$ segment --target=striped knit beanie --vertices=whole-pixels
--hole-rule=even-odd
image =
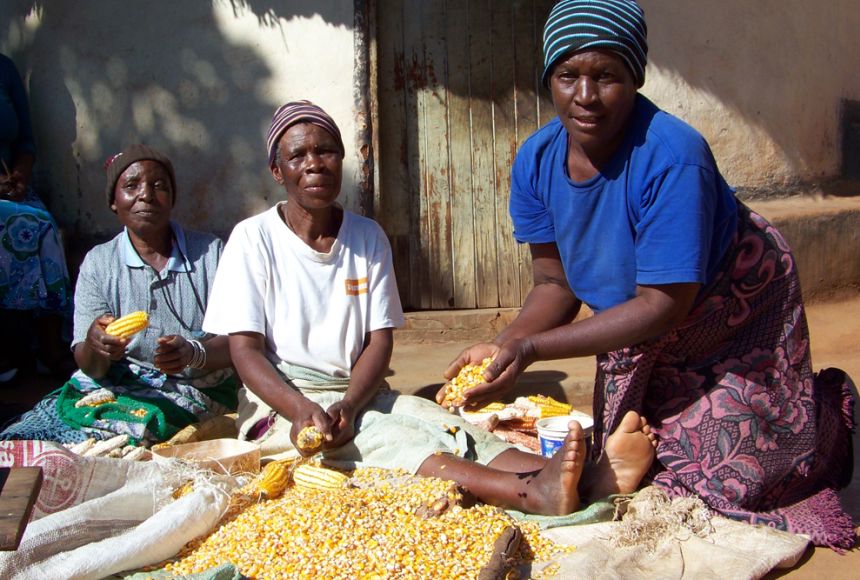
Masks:
[[[341,155],[345,155],[345,150],[339,129],[334,121],[323,109],[307,100],[301,100],[284,104],[274,113],[266,138],[269,165],[272,166],[276,157],[277,149],[281,136],[291,126],[301,122],[308,122],[324,129],[334,136],[340,149]]]
[[[647,29],[643,9],[633,0],[562,0],[555,5],[549,14],[544,30],[543,42],[544,50],[544,69],[541,81],[548,87],[552,70],[559,61],[577,51],[595,48],[603,48],[618,53],[628,66],[637,85],[641,87],[644,83],[647,58]]]

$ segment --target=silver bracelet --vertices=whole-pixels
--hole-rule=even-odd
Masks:
[[[192,357],[187,366],[188,368],[201,369],[206,365],[207,357],[206,349],[200,341],[199,341],[193,339],[188,341],[191,345],[193,349]]]

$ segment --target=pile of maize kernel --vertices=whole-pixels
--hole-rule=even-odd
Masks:
[[[517,526],[524,536],[515,559],[517,564],[551,559],[555,554],[572,551],[572,547],[556,544],[540,535],[536,523],[518,522],[498,508],[481,504],[466,509],[457,504],[461,497],[450,481],[412,476],[402,472],[368,468],[355,470],[350,487],[334,490],[297,488],[291,485],[280,498],[261,502],[252,498],[253,482],[235,494],[229,511],[211,536],[187,545],[177,560],[167,565],[165,570],[177,576],[198,573],[227,562],[234,563],[243,575],[253,578],[477,578],[493,554],[495,541],[508,526]],[[435,517],[421,515],[423,510],[446,498],[453,507]]]
[[[480,365],[467,364],[462,367],[456,376],[445,385],[445,395],[442,405],[448,407],[459,407],[463,405],[465,391],[486,382],[482,374],[487,368],[493,359],[489,357],[482,360]]]

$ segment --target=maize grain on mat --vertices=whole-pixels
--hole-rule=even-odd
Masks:
[[[507,554],[507,566],[549,559],[556,553],[568,552],[573,548],[555,544],[539,534],[536,524],[518,522],[498,508],[481,504],[468,508],[458,505],[462,498],[453,483],[438,479],[412,476],[404,472],[376,469],[356,469],[347,486],[334,490],[288,486],[280,498],[262,501],[256,481],[235,493],[228,513],[211,536],[188,544],[177,560],[165,566],[171,574],[192,574],[228,562],[235,564],[243,574],[253,578],[464,578],[477,578],[483,569],[499,558],[497,540],[509,538],[514,527],[522,537],[514,554]]]

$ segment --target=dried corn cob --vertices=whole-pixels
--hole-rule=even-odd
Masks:
[[[467,364],[462,367],[456,376],[445,385],[445,393],[442,405],[446,407],[460,407],[465,403],[464,395],[467,390],[485,382],[483,373],[492,361],[492,358],[486,357],[480,365]]]
[[[96,443],[87,451],[82,455],[86,457],[101,456],[107,455],[116,448],[121,448],[127,444],[129,440],[129,435],[125,434],[120,434],[109,439],[100,441]]]
[[[318,489],[322,490],[343,488],[349,478],[344,474],[334,470],[308,463],[303,463],[296,467],[293,473],[293,481],[297,487],[308,489]]]
[[[479,413],[486,413],[503,410],[505,408],[505,404],[501,402],[493,402],[480,409],[474,412]]]
[[[315,452],[321,448],[323,441],[323,434],[313,425],[305,427],[298,434],[296,443],[299,450],[307,453],[311,453]]]
[[[115,401],[116,397],[113,392],[106,388],[100,388],[87,394],[75,403],[75,407],[79,408],[87,406],[97,406],[106,403]]]
[[[108,325],[105,330],[106,333],[121,338],[128,338],[140,331],[144,329],[148,326],[148,314],[144,311],[136,311],[121,317],[115,320]]]
[[[569,415],[573,407],[569,404],[557,401],[551,397],[542,395],[532,395],[527,398],[528,400],[537,405],[540,410],[540,418],[554,416]]]
[[[122,456],[123,460],[134,461],[142,460],[146,452],[146,447],[139,446],[134,448]]]
[[[293,459],[273,461],[265,466],[257,483],[258,490],[265,495],[266,498],[271,499],[278,497],[283,493],[290,481],[290,472],[295,462]]]
[[[84,441],[73,445],[69,449],[69,450],[79,455],[82,455],[88,451],[97,441],[93,438],[89,438]]]

